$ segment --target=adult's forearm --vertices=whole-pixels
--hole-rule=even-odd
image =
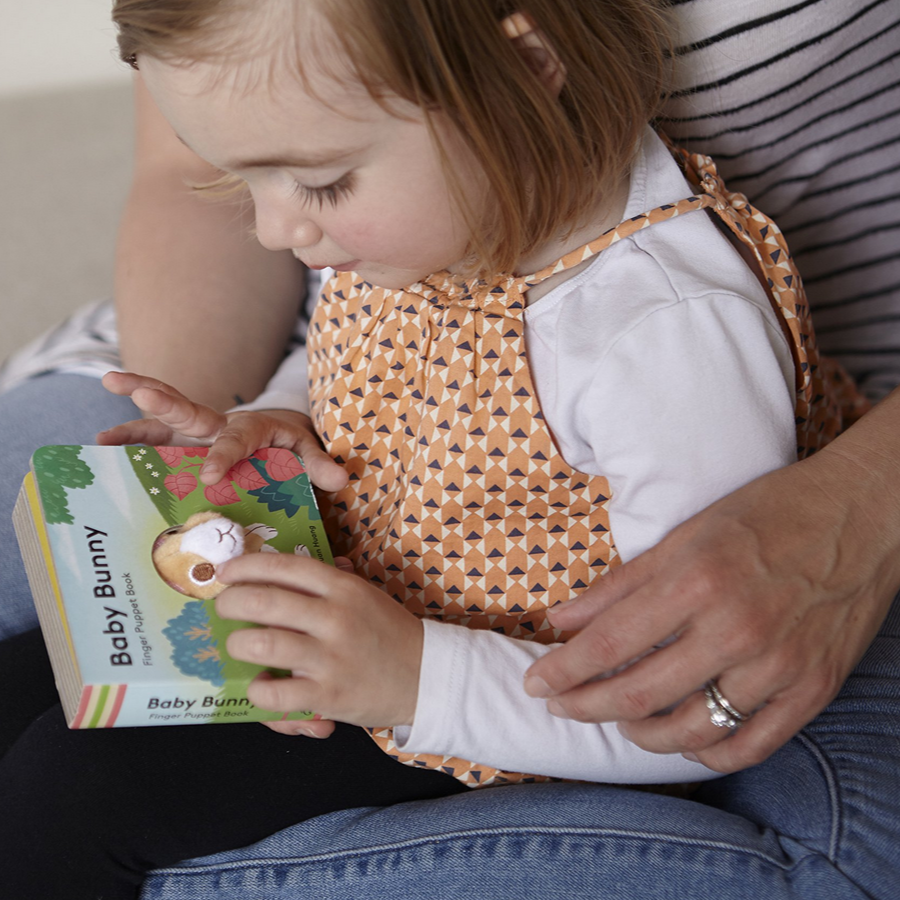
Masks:
[[[296,316],[303,283],[303,269],[291,256],[265,251],[250,233],[252,213],[233,202],[213,201],[195,195],[176,173],[150,169],[136,177],[121,224],[117,257],[115,291],[123,365],[128,369],[161,378],[195,400],[221,409],[256,396],[274,371]]]
[[[213,181],[223,174],[199,158],[179,140],[154,103],[138,74],[135,79],[135,175],[120,227],[116,259],[115,294],[123,364],[127,369],[159,378],[197,401],[222,409],[257,396],[275,370],[295,320],[302,292],[304,269],[289,253],[267,252],[252,235],[253,209],[248,195],[227,201],[200,196],[190,186]]]
[[[873,577],[878,580],[871,586],[879,594],[892,596],[900,587],[900,388],[897,388],[855,424],[806,463],[811,487],[832,492],[836,506],[843,509],[849,526],[844,531],[858,534],[861,544],[856,550],[862,557],[854,563],[852,557],[834,561],[835,565],[843,567],[850,578],[855,570],[865,567],[865,560],[878,561]]]

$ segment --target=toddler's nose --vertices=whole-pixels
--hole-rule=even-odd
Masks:
[[[256,230],[258,239],[263,246],[270,250],[301,249],[314,246],[321,240],[323,234],[315,222],[304,213],[296,209],[282,209],[279,205],[256,200]]]

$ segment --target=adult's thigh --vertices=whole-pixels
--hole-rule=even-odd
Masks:
[[[602,785],[572,784],[522,785],[478,790],[441,800],[335,813],[289,828],[253,846],[155,871],[145,882],[141,900],[176,900],[202,896],[219,900],[334,900],[403,898],[437,900],[515,900],[559,897],[568,900],[628,900],[646,898],[765,900],[896,900],[900,873],[895,844],[900,830],[900,604],[896,601],[877,638],[835,701],[791,742],[758,767],[705,784],[691,800]]]
[[[117,397],[107,392],[96,378],[75,375],[51,374],[31,379],[0,395],[0,458],[3,462],[3,472],[0,481],[0,639],[25,631],[38,625],[11,521],[12,511],[32,454],[38,447],[49,444],[93,444],[98,431],[138,417],[140,413],[128,398]]]

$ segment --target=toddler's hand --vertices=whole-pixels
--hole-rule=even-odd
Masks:
[[[313,485],[327,491],[334,491],[346,486],[347,476],[343,469],[326,454],[319,443],[308,415],[288,410],[251,411],[223,414],[209,407],[191,401],[174,388],[158,380],[130,373],[109,372],[104,376],[102,384],[114,394],[128,396],[149,417],[122,424],[97,435],[98,443],[106,445],[141,443],[156,445],[209,445],[210,450],[199,473],[200,480],[207,485],[216,484],[233,465],[263,447],[281,447],[300,454]]]
[[[423,639],[422,622],[379,589],[358,576],[312,559],[284,554],[249,554],[230,561],[220,570],[219,579],[233,585],[220,594],[215,605],[220,617],[257,623],[265,627],[237,630],[228,637],[227,650],[236,659],[292,671],[293,678],[258,677],[247,690],[250,701],[262,708],[284,712],[313,709],[326,718],[366,726],[412,724],[416,706]],[[275,730],[296,733],[298,728],[324,736],[319,729],[330,731],[330,723],[293,722]]]

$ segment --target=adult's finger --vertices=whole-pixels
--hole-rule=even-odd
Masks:
[[[784,690],[754,714],[750,721],[728,739],[695,754],[698,760],[712,769],[725,773],[735,772],[761,763],[782,746],[819,713],[839,692],[841,680],[837,672],[832,679],[824,679],[821,672],[816,672],[813,676],[802,679]]]
[[[714,747],[732,735],[731,727],[720,709],[712,709],[704,688],[695,691],[664,715],[652,716],[639,720],[620,723],[619,728],[628,739],[649,752],[664,754],[683,752],[698,754]],[[732,710],[742,713],[743,720],[732,718],[736,727],[747,727],[755,714],[764,709],[767,702],[765,688],[757,689],[746,681],[728,682],[723,678],[715,681]]]
[[[556,627],[564,631],[580,630],[589,624],[596,616],[631,594],[646,583],[652,576],[652,569],[646,565],[645,556],[640,556],[627,564],[612,570],[594,582],[577,598],[554,606],[549,611],[550,622]]]
[[[689,629],[678,639],[659,648],[604,678],[592,680],[549,698],[547,706],[551,714],[584,722],[619,721],[629,722],[653,716],[680,703],[722,670],[723,662],[719,654],[710,651],[704,638]],[[759,702],[754,696],[754,707]]]
[[[543,656],[527,670],[524,682],[525,692],[534,697],[548,697],[560,695],[596,678],[604,678],[651,652],[657,646],[669,641],[672,635],[678,635],[687,625],[689,613],[679,604],[667,602],[654,591],[655,581],[598,614],[564,645]],[[607,721],[619,718],[608,709],[603,712],[603,718],[593,721]],[[695,678],[687,687],[691,688],[697,683]],[[610,694],[610,690],[602,690],[601,694]],[[668,704],[660,702],[657,709]]]

